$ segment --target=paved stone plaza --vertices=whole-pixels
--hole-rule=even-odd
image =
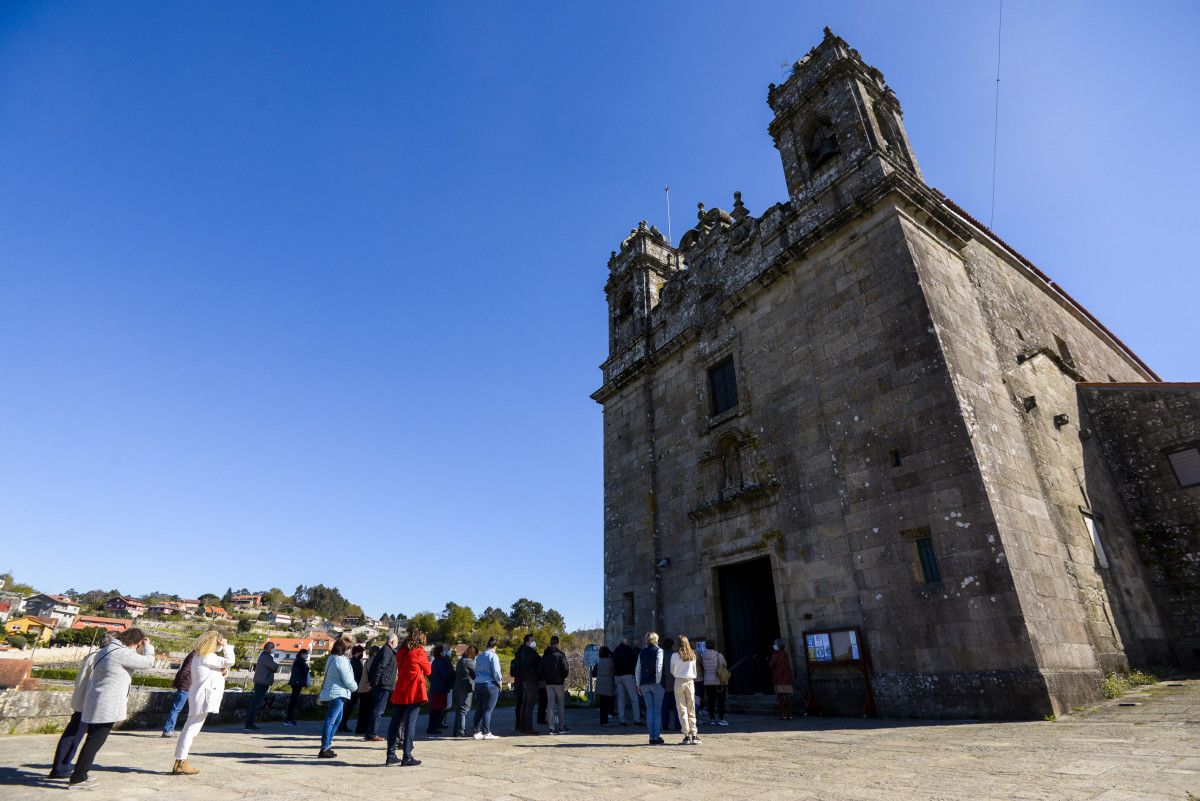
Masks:
[[[254,736],[226,727],[204,732],[195,745],[192,761],[202,772],[196,777],[167,776],[174,744],[149,731],[114,733],[101,756],[97,788],[76,793],[92,799],[264,799],[296,801],[336,794],[402,799],[529,799],[537,801],[631,799],[888,799],[1007,799],[1135,801],[1183,801],[1200,796],[1200,680],[1181,686],[1157,685],[1122,701],[1139,705],[1123,707],[1114,702],[1052,722],[965,723],[838,719],[801,719],[785,724],[766,717],[732,716],[729,729],[703,727],[701,747],[678,746],[646,747],[642,733],[622,728],[599,729],[591,711],[573,713],[574,734],[561,737],[509,737],[493,742],[443,740],[418,742],[419,768],[382,768],[383,748],[350,738],[335,743],[338,760],[316,761],[318,723],[309,722],[294,730],[275,724]],[[55,736],[0,737],[0,798],[9,801],[58,797],[66,785],[44,779]],[[499,731],[510,725],[511,709],[498,712]]]

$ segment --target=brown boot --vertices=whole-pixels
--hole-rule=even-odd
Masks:
[[[171,773],[174,775],[194,775],[198,773],[198,769],[192,768],[187,760],[175,760]]]

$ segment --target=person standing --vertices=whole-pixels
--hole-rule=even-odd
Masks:
[[[677,732],[681,731],[680,721],[677,710],[674,689],[674,678],[670,672],[670,659],[674,651],[674,641],[670,638],[666,638],[662,642],[665,663],[662,678],[662,685],[664,689],[664,695],[661,708],[661,726],[664,731],[672,728]]]
[[[699,744],[695,700],[695,683],[698,671],[697,656],[691,647],[687,637],[680,635],[676,649],[671,659],[670,672],[674,678],[677,710],[684,736],[681,744]]]
[[[432,672],[432,665],[425,650],[426,634],[415,627],[408,635],[403,646],[396,653],[397,676],[391,698],[393,712],[387,736],[387,753],[385,765],[417,766],[422,762],[413,757],[413,747],[420,708],[428,699],[426,679]],[[398,744],[404,756],[400,759],[396,753]]]
[[[538,699],[539,684],[541,680],[541,658],[536,649],[536,640],[532,634],[527,634],[514,656],[517,668],[517,675],[513,677],[519,682],[518,732],[529,735],[540,734],[534,727],[535,705]]]
[[[347,637],[340,637],[333,644],[332,653],[327,659],[324,679],[319,697],[320,701],[328,705],[318,758],[336,758],[336,753],[331,749],[334,735],[341,720],[345,701],[353,695],[357,688],[349,658],[345,655],[353,645]]]
[[[298,652],[289,677],[289,687],[291,692],[285,721],[285,725],[294,726],[298,724],[295,717],[302,691],[311,684],[311,672],[307,657],[309,653],[307,649],[302,649]]]
[[[610,726],[609,719],[614,713],[615,689],[615,671],[611,650],[606,646],[600,646],[597,663],[592,669],[592,674],[595,679],[595,691],[599,710],[600,726],[605,727]]]
[[[81,722],[85,696],[90,684],[93,665],[99,652],[92,652],[82,662],[75,680],[71,703],[73,713],[57,744],[53,764],[48,777],[52,779],[69,779],[73,769],[73,759],[86,734],[86,726]]]
[[[455,679],[453,689],[453,700],[454,719],[452,733],[455,737],[467,737],[467,714],[471,707],[476,677],[476,661],[478,654],[478,649],[473,645],[468,645],[463,654],[455,665]]]
[[[371,686],[371,718],[368,729],[364,736],[364,740],[378,742],[384,739],[379,733],[379,724],[397,680],[397,664],[396,657],[399,640],[398,635],[393,631],[388,634],[387,641],[369,664],[367,670],[368,679]]]
[[[661,737],[661,714],[664,691],[662,685],[664,653],[658,645],[659,635],[653,631],[646,635],[647,646],[641,650],[638,660],[638,693],[644,699],[646,708],[646,722],[650,745],[661,745],[665,742]]]
[[[350,663],[354,679],[357,685],[361,686],[364,669],[363,656],[365,649],[361,644],[355,644],[351,650]],[[338,731],[344,733],[351,733],[348,724],[348,720],[354,712],[360,696],[356,689],[346,701],[343,707],[341,722]],[[362,707],[359,705],[359,715],[362,716]]]
[[[162,730],[162,737],[170,737],[174,731],[178,717],[188,703],[188,699],[192,676],[191,666],[195,655],[194,650],[184,659],[173,680],[173,687],[175,691],[171,707]]]
[[[260,654],[256,662],[253,680],[254,686],[252,694],[247,710],[244,726],[244,730],[257,730],[261,727],[256,725],[256,715],[262,702],[274,681],[274,677],[280,666],[273,657],[275,644],[268,640],[263,646]]]
[[[131,628],[119,634],[96,654],[82,700],[81,724],[86,727],[86,738],[82,744],[69,781],[71,787],[95,781],[88,775],[96,755],[104,744],[114,724],[127,718],[128,696],[134,671],[151,669],[154,664],[154,648],[142,630]]]
[[[217,629],[210,629],[199,638],[193,652],[194,657],[190,666],[192,676],[189,694],[189,715],[177,743],[174,763],[171,771],[172,775],[194,775],[199,771],[190,766],[188,759],[192,743],[202,728],[208,714],[218,712],[225,689],[225,678],[237,660],[232,646]]]
[[[710,724],[729,726],[725,719],[726,685],[724,678],[728,672],[728,666],[725,657],[716,647],[716,641],[708,639],[705,644],[705,649],[702,659],[702,671],[705,694],[705,704],[708,710]]]
[[[366,652],[362,675],[356,695],[358,700],[358,716],[354,732],[357,735],[365,737],[369,731],[372,724],[373,710],[371,701],[372,695],[372,688],[370,684],[370,665],[379,651],[380,646],[371,646]]]
[[[542,656],[541,670],[547,696],[546,713],[549,730],[552,735],[569,733],[565,713],[565,683],[569,673],[569,665],[565,654],[559,647],[560,639],[556,634],[551,639]]]
[[[455,684],[455,674],[449,657],[444,646],[440,644],[434,647],[429,686],[429,717],[426,735],[440,734],[444,728],[444,722],[449,704],[449,696]]]
[[[622,727],[630,725],[625,716],[625,710],[627,703],[632,711],[632,718],[635,723],[639,712],[639,705],[636,689],[635,672],[637,664],[637,652],[630,646],[628,637],[623,637],[618,645],[612,652],[616,690],[616,705],[618,721]]]
[[[778,700],[781,720],[792,720],[792,714],[794,695],[793,677],[791,661],[782,639],[776,639],[773,645],[773,651],[768,663],[772,674],[772,680]]]
[[[499,739],[491,730],[491,718],[500,694],[502,681],[501,665],[496,650],[497,642],[492,636],[487,642],[484,651],[475,661],[475,678],[474,693],[475,699],[474,732],[473,739]]]

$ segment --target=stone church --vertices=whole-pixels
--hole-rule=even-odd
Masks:
[[[1039,717],[1097,700],[1103,674],[1135,665],[1200,664],[1200,384],[1166,384],[1107,328],[1022,255],[924,180],[895,95],[877,70],[827,28],[824,39],[768,92],[771,136],[780,155],[790,197],[755,216],[735,192],[731,209],[699,207],[697,224],[675,245],[643,221],[608,261],[609,353],[594,399],[604,406],[604,600],[606,637],[685,634],[715,642],[732,666],[731,694],[748,704],[772,691],[764,660],[780,636],[793,659],[797,695],[820,711],[930,717]]]

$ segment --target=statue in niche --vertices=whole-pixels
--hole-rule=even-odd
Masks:
[[[832,128],[827,122],[821,122],[811,134],[807,154],[811,167],[815,170],[839,153],[836,137]]]
[[[722,490],[726,492],[739,490],[743,484],[743,476],[739,449],[737,443],[732,439],[728,439],[722,445],[720,453],[722,472]]]

